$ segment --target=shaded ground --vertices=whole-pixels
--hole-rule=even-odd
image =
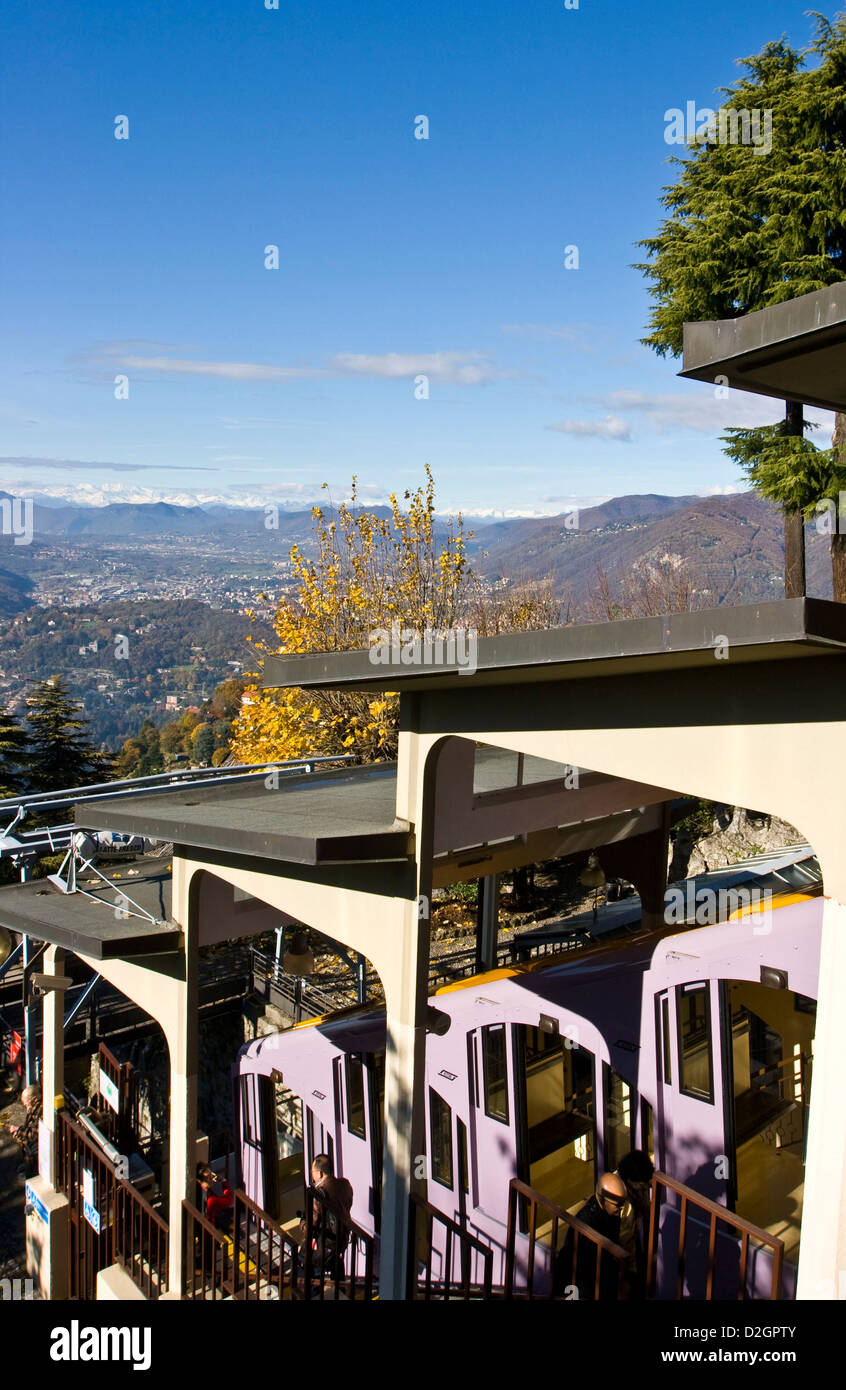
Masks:
[[[17,1098],[17,1082],[6,1073],[0,1073],[0,1278],[26,1277],[25,1260],[24,1179],[20,1147],[8,1133],[7,1125],[21,1123],[25,1114],[24,1107]]]

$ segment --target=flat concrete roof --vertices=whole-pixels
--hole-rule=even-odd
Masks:
[[[92,802],[76,809],[76,823],[87,828],[115,830],[179,844],[306,865],[407,861],[414,849],[410,825],[396,819],[396,764],[385,763],[296,776],[272,777],[245,785],[204,787],[200,784],[158,795],[154,793],[115,801]]]
[[[170,859],[145,865],[141,860],[122,865],[100,865],[100,870],[109,881],[107,885],[88,872],[79,878],[85,893],[65,894],[46,878],[0,888],[0,923],[9,929],[99,960],[155,955],[179,951],[181,944],[181,929],[170,920],[171,902]],[[116,916],[115,907],[131,913],[134,902],[161,921],[154,923],[136,915]],[[130,901],[122,905],[121,893]],[[99,901],[92,903],[89,893]]]
[[[471,674],[455,662],[438,665],[374,665],[366,651],[291,656],[267,655],[264,659],[264,687],[349,688],[400,691],[452,689],[471,691],[480,686],[630,675],[642,672],[714,665],[716,642],[728,640],[730,659],[719,663],[727,669],[739,662],[791,660],[846,652],[846,606],[820,599],[801,598],[768,603],[673,614],[667,616],[500,635],[477,639],[477,669]]]
[[[818,291],[736,318],[684,324],[682,377],[714,383],[718,375],[727,378],[729,387],[836,411],[846,410],[846,280]]]

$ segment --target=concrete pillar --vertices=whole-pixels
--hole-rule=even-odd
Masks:
[[[26,1248],[27,1270],[46,1300],[62,1300],[67,1298],[68,1223],[68,1201],[56,1188],[57,1155],[55,1138],[57,1102],[63,1103],[64,1085],[64,990],[50,990],[44,994],[43,1007],[42,1094],[44,1123],[50,1132],[50,1172],[31,1178],[26,1184]],[[65,954],[61,948],[48,946],[43,957],[42,972],[52,975],[63,973]]]
[[[50,1184],[55,1187],[56,1180],[56,1112],[64,1105],[64,1020],[65,990],[50,990],[45,994],[43,1004],[43,1054],[42,1077],[43,1119],[51,1134],[51,1166],[49,1176]],[[61,947],[49,946],[44,953],[44,973],[51,975],[63,975],[66,954]]]
[[[169,1162],[168,1166],[169,1290],[180,1295],[184,1292],[184,1273],[182,1265],[182,1201],[194,1197],[196,1168],[198,1058],[198,936],[195,922],[191,921],[185,931],[185,975],[183,987],[179,991],[175,1021],[167,1031],[170,1065]]]
[[[380,1295],[383,1300],[401,1300],[405,1298],[406,1288],[410,1192],[414,1183],[415,1161],[424,1151],[423,1136],[426,1026],[416,1026],[400,1015],[389,1013],[387,1019],[383,1174],[380,1247]]]
[[[634,885],[641,899],[643,926],[651,931],[665,925],[665,896],[667,881],[671,803],[667,801],[662,804],[662,822],[655,830],[601,848],[598,852],[601,863],[606,875],[623,877]]]
[[[833,1299],[846,1300],[846,1083],[846,895],[841,884],[839,895],[825,898],[812,1081],[797,1292],[797,1298],[804,1300]],[[821,858],[825,888],[829,891],[826,859]]]

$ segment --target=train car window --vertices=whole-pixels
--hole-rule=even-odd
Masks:
[[[669,996],[665,994],[660,1000],[661,1012],[662,1054],[663,1082],[667,1085],[672,1085],[672,1074],[670,1029]]]
[[[433,1179],[448,1188],[453,1187],[452,1126],[452,1109],[443,1098],[430,1088],[429,1092],[430,1110],[431,1154],[431,1170]]]
[[[680,1072],[679,1085],[683,1094],[712,1103],[714,1099],[713,1086],[712,1045],[709,988],[708,983],[697,983],[679,987],[676,993]]]
[[[506,1038],[505,1023],[486,1025],[481,1031],[482,1036],[485,1112],[487,1116],[507,1125],[509,1121],[509,1107],[507,1081]]]
[[[256,1075],[249,1071],[241,1076],[241,1101],[242,1135],[245,1142],[254,1146],[258,1147],[260,1143],[258,1127],[258,1111],[256,1091]]]
[[[346,1061],[347,1125],[350,1133],[361,1138],[366,1138],[364,1072],[362,1056],[358,1054],[347,1054]]]
[[[458,1163],[458,1169],[459,1191],[469,1195],[469,1170],[466,1127],[462,1119],[457,1119]]]
[[[316,1154],[314,1135],[314,1114],[310,1107],[306,1107],[306,1142],[308,1171],[310,1172],[311,1165]]]
[[[650,1160],[655,1161],[653,1108],[646,1099],[642,1098],[641,1103],[640,1138],[640,1148],[648,1154]]]
[[[631,1148],[631,1090],[629,1085],[611,1066],[603,1063],[605,1116],[604,1132],[605,1138],[605,1166],[610,1171],[615,1170],[620,1160]]]

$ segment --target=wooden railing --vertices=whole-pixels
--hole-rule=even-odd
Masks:
[[[661,1172],[656,1172],[653,1177],[647,1260],[647,1297],[656,1298],[659,1235],[666,1235],[666,1228],[661,1232],[660,1219],[664,1194],[668,1192],[678,1197],[677,1212],[679,1225],[676,1252],[675,1298],[682,1301],[689,1267],[687,1245],[691,1215],[697,1224],[704,1225],[707,1221],[707,1264],[695,1272],[699,1279],[704,1273],[704,1301],[712,1301],[715,1297],[715,1281],[717,1272],[718,1225],[727,1226],[731,1234],[740,1239],[737,1254],[737,1300],[748,1298],[747,1281],[751,1240],[759,1248],[767,1248],[771,1253],[770,1299],[777,1300],[781,1295],[784,1254],[784,1245],[782,1241],[721,1205]],[[661,1244],[662,1257],[666,1263],[669,1243],[665,1237]]]
[[[417,1194],[411,1193],[410,1203],[407,1296],[410,1301],[463,1300],[489,1300],[492,1296],[493,1250],[458,1223],[433,1207]],[[432,1271],[436,1258],[440,1263],[440,1271]]]
[[[218,1229],[186,1199],[182,1201],[182,1236],[184,1292],[182,1297],[187,1300],[215,1300],[230,1297],[232,1292],[232,1240]]]
[[[241,1190],[235,1193],[232,1242],[232,1295],[241,1300],[291,1299],[308,1296],[303,1290],[303,1277],[299,1263],[299,1245],[295,1238],[273,1218],[259,1207]]]
[[[350,1220],[336,1242],[328,1232],[325,1222],[314,1222],[312,1204],[322,1200],[319,1190],[310,1188],[306,1196],[306,1220],[303,1234],[288,1231],[240,1190],[235,1193],[231,1235],[219,1230],[188,1201],[182,1201],[185,1298],[194,1301],[230,1298],[247,1301],[283,1300],[322,1301],[373,1299],[375,1292],[375,1240]]]
[[[57,1187],[69,1200],[69,1298],[95,1299],[97,1273],[117,1261],[147,1297],[154,1300],[168,1288],[168,1225],[132,1185],[116,1176],[115,1166],[91,1136],[64,1109],[57,1114]],[[86,1192],[92,1197],[90,1207],[86,1207]]]
[[[114,1256],[149,1300],[156,1299],[168,1289],[168,1223],[156,1212],[139,1192],[127,1182],[118,1181],[115,1197],[115,1220]]]
[[[518,1179],[511,1179],[509,1197],[504,1294],[506,1298],[620,1299],[626,1296],[628,1255],[625,1249],[595,1231],[560,1206]],[[517,1269],[517,1238],[527,1241],[524,1268]],[[563,1250],[558,1250],[562,1226],[566,1229]],[[538,1228],[548,1225],[549,1229],[540,1237]],[[523,1224],[528,1230],[518,1230]]]

